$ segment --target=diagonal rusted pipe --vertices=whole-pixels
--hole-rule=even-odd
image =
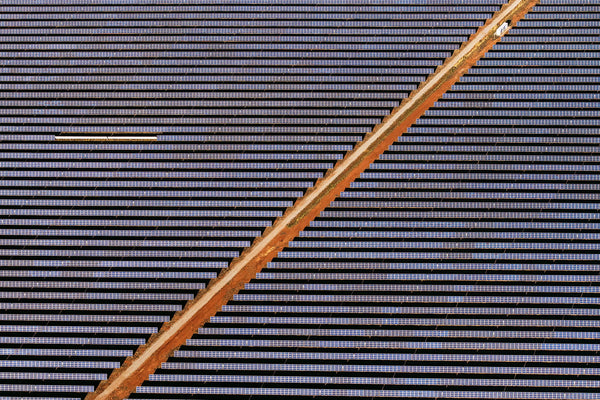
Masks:
[[[189,338],[248,282],[315,218],[403,133],[429,108],[507,32],[506,21],[512,24],[521,19],[539,0],[511,0],[498,11],[399,106],[380,124],[360,142],[303,196],[290,208],[226,269],[167,323],[143,346],[106,380],[101,383],[95,392],[88,395],[85,400],[111,400],[124,399],[141,384],[180,346]]]

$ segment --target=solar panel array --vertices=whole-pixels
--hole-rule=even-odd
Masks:
[[[116,367],[225,267],[310,186],[472,34],[504,2],[500,0],[430,1],[245,1],[5,0],[0,5],[0,131],[2,224],[0,228],[1,322],[0,395],[1,399],[82,398]]]
[[[597,82],[600,77],[600,1],[543,0],[428,112],[276,258],[137,391],[130,399],[235,398],[341,398],[600,399],[600,93]]]

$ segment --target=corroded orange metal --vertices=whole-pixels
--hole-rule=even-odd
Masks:
[[[474,34],[424,82],[350,152],[310,189],[249,247],[224,271],[167,323],[143,346],[105,381],[101,383],[95,392],[88,395],[85,400],[119,400],[125,398],[165,361],[171,354],[189,338],[225,304],[315,218],[402,134],[454,84],[470,68],[501,38],[494,34],[503,23],[510,20],[512,25],[521,18],[536,4],[538,0],[512,0],[504,6]]]

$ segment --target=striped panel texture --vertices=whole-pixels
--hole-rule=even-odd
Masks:
[[[3,0],[0,5],[0,152],[1,156],[0,297],[0,399],[80,399],[90,392],[167,321],[331,167],[492,15],[505,2],[501,0],[425,1],[253,1]]]
[[[600,399],[600,102],[600,49],[598,44],[600,1],[543,0],[431,109],[273,261],[134,393],[130,399],[277,398],[539,399]]]

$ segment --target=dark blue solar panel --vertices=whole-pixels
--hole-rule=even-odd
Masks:
[[[573,399],[598,398],[599,370],[598,300],[600,259],[599,110],[598,102],[600,9],[599,1],[543,0],[457,84],[301,234],[132,395],[131,399],[218,398],[374,398]]]
[[[295,201],[430,74],[506,1],[502,0],[369,1],[241,1],[58,0],[6,1],[0,3],[0,226],[1,306],[0,341],[9,352],[5,364],[0,364],[0,395],[3,399],[82,398],[223,269]],[[134,137],[145,141],[108,141],[120,136]]]

